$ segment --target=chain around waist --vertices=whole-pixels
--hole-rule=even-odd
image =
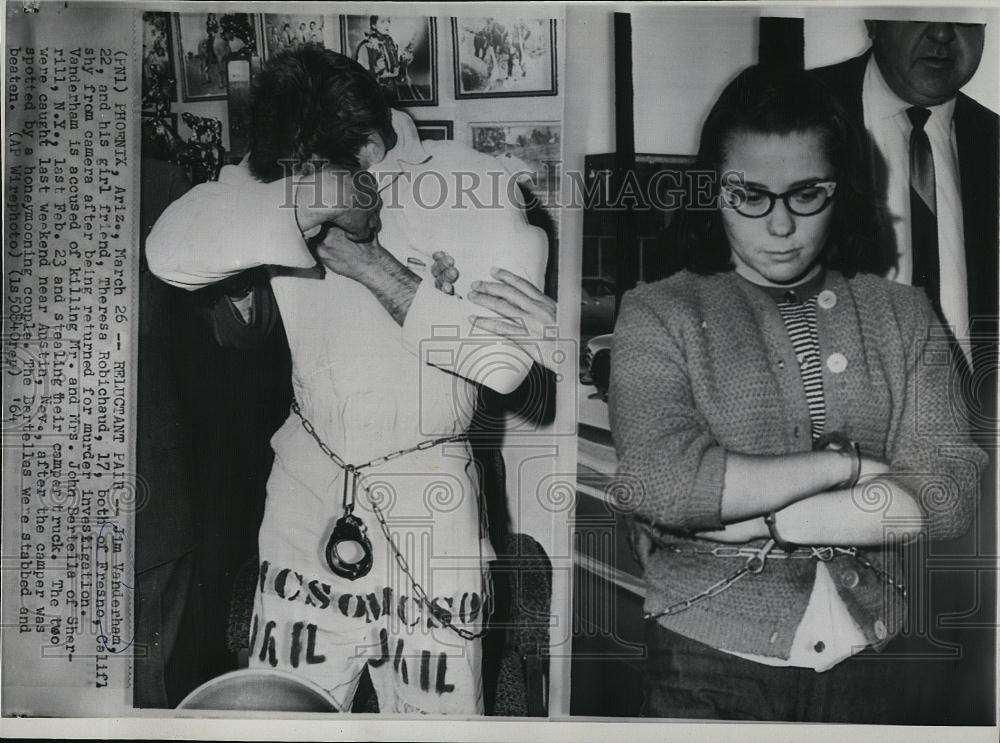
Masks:
[[[678,614],[701,602],[715,597],[746,577],[760,575],[764,570],[769,559],[815,559],[826,563],[839,555],[847,555],[871,571],[886,585],[894,589],[905,599],[907,593],[905,585],[873,563],[862,551],[855,547],[818,546],[799,548],[789,551],[775,549],[775,539],[769,539],[759,548],[730,545],[720,545],[714,548],[687,547],[673,543],[660,543],[657,548],[673,554],[720,558],[744,558],[744,563],[731,573],[690,597],[675,602],[655,612],[644,612],[644,619],[654,619]]]
[[[738,545],[721,545],[711,548],[702,548],[672,543],[659,543],[656,548],[671,554],[695,556],[709,556],[719,558],[753,558],[760,556],[761,548]],[[823,546],[801,546],[792,551],[772,550],[768,552],[768,559],[779,559],[805,560],[814,559],[824,562],[828,562],[838,556],[858,557],[859,552],[856,547],[840,547],[825,545]]]

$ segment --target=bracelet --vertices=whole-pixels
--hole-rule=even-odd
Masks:
[[[850,458],[852,467],[850,476],[844,480],[834,485],[832,489],[853,489],[860,477],[862,466],[862,455],[858,444],[840,431],[835,431],[822,436],[814,443],[813,450],[818,451],[829,450]]]
[[[764,521],[768,528],[769,533],[776,546],[786,552],[790,553],[798,549],[799,545],[793,543],[787,542],[781,538],[777,531],[775,513],[770,512],[764,516]]]

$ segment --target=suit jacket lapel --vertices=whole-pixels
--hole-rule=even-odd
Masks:
[[[998,309],[996,305],[997,243],[997,170],[998,148],[995,130],[991,132],[984,117],[977,115],[976,105],[963,94],[959,94],[956,101],[954,122],[961,183],[967,272],[969,283],[970,317],[996,316]]]

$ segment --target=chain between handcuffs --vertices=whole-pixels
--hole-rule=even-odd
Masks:
[[[644,612],[644,619],[651,619],[675,615],[690,608],[700,602],[718,595],[748,575],[756,575],[762,572],[769,557],[776,559],[815,559],[822,562],[828,562],[838,555],[847,555],[852,557],[906,597],[905,585],[896,582],[890,575],[873,564],[867,556],[855,547],[815,546],[802,548],[793,552],[778,551],[772,554],[776,543],[774,539],[769,539],[761,548],[757,549],[744,547],[722,546],[707,550],[685,550],[669,545],[663,548],[674,553],[706,554],[718,557],[737,557],[746,556],[747,560],[742,567],[693,596],[670,605],[658,612]]]
[[[357,465],[348,464],[322,440],[312,423],[303,414],[297,402],[293,398],[290,409],[299,417],[303,427],[315,441],[322,452],[344,472],[343,508],[346,517],[352,517],[355,506],[361,470],[379,466],[400,457],[419,451],[423,451],[445,443],[468,440],[465,433],[422,441],[416,446],[396,451]],[[362,486],[368,496],[368,502],[375,514],[386,540],[392,549],[396,563],[409,580],[417,598],[443,627],[450,629],[465,640],[474,640],[482,637],[488,632],[484,622],[482,631],[474,632],[454,625],[441,609],[435,606],[420,583],[415,578],[404,556],[393,540],[385,517],[378,505],[373,501],[367,488]],[[489,592],[484,598],[483,616],[491,611],[492,596]],[[485,586],[487,581],[486,576],[481,576]]]

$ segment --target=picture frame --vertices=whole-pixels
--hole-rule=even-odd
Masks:
[[[436,106],[438,102],[437,41],[436,19],[429,16],[396,16],[342,15],[341,20],[341,41],[343,54],[357,61],[376,76],[388,98],[390,104],[403,107]]]
[[[255,15],[247,13],[175,13],[174,20],[177,68],[181,84],[182,97],[185,102],[216,100],[224,100],[227,96],[226,63],[230,57],[241,57],[259,60],[260,53],[259,44],[258,20]]]
[[[167,94],[168,101],[177,101],[177,76],[171,19],[168,12],[146,12],[142,13],[143,38],[142,89],[145,94],[157,87]]]
[[[553,238],[557,240],[560,232],[561,211],[559,204],[561,161],[561,136],[562,124],[558,121],[542,121],[538,122],[480,122],[470,123],[470,141],[473,149],[483,153],[493,155],[514,179],[535,198],[526,205],[529,211],[540,210],[545,213]]]
[[[158,116],[149,112],[141,112],[140,123],[144,124],[150,122],[160,121],[169,126],[172,132],[179,135],[179,131],[178,126],[179,122],[177,113],[172,113],[162,116]]]
[[[421,141],[445,141],[454,139],[454,122],[450,120],[413,120]]]
[[[320,43],[324,48],[333,49],[332,43],[336,37],[336,32],[332,27],[336,22],[336,17],[319,14],[310,15],[265,13],[260,15],[261,23],[261,45],[264,59],[269,59],[276,54],[286,50],[297,48],[306,43]]]
[[[549,96],[558,95],[556,20],[518,17],[468,18],[452,17],[452,28],[455,99]]]
[[[509,172],[531,175],[533,188],[538,194],[543,191],[553,196],[553,204],[559,189],[561,150],[561,121],[544,121],[540,122],[480,122],[470,123],[472,149],[498,158]]]

